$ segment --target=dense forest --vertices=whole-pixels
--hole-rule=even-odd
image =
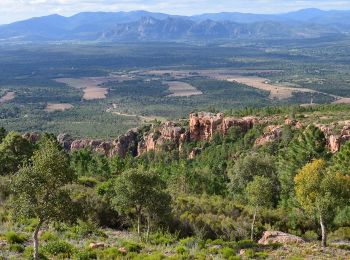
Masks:
[[[171,142],[164,143],[157,151],[150,151],[136,157],[130,154],[123,158],[116,156],[110,157],[85,149],[68,152],[58,143],[54,135],[43,132],[38,142],[32,142],[18,133],[1,128],[0,133],[0,259],[164,259],[279,259],[283,256],[292,259],[348,259],[350,255],[350,142],[345,142],[337,153],[330,153],[324,132],[311,122],[298,128],[284,124],[280,138],[260,146],[256,146],[256,139],[263,134],[265,125],[257,125],[245,132],[233,127],[224,135],[217,133],[207,140],[186,143],[180,150]],[[304,112],[308,111],[318,118],[318,113],[348,114],[348,107],[325,106],[317,108],[288,108],[246,109],[239,112],[233,111],[226,113],[243,116],[254,113],[267,113],[270,117],[277,116],[310,119]],[[303,243],[287,245],[277,242],[264,244],[256,242],[267,232],[280,231],[299,237]],[[193,157],[188,156],[197,146],[202,152]]]

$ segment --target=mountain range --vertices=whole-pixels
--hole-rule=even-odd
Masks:
[[[325,11],[317,9],[305,9],[282,14],[255,14],[231,12],[213,13],[191,16],[180,16],[142,11],[122,12],[88,12],[80,13],[70,17],[66,17],[55,14],[47,16],[33,18],[26,20],[0,26],[0,41],[22,42],[27,41],[36,42],[61,41],[161,41],[206,40],[206,41],[222,39],[249,39],[280,38],[284,39],[293,38],[314,38],[326,35],[342,35],[350,33],[350,11]]]

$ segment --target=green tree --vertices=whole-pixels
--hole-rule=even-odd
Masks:
[[[267,208],[272,206],[273,204],[273,192],[274,194],[273,184],[270,179],[263,176],[255,176],[253,180],[254,181],[249,182],[247,186],[245,191],[246,195],[249,205],[253,207],[254,208],[254,212],[253,217],[251,228],[251,240],[253,240],[254,236],[254,228],[257,214],[259,209],[264,207]]]
[[[350,142],[346,142],[346,143],[342,145],[339,152],[332,157],[332,164],[331,169],[336,172],[339,172],[346,175],[350,175]]]
[[[147,222],[147,235],[148,237],[152,219],[160,219],[170,213],[170,205],[171,199],[169,194],[165,190],[165,184],[158,175],[151,173],[143,172],[136,170],[129,170],[116,178],[111,186],[110,194],[109,194],[113,208],[119,212],[124,213],[133,213],[136,215],[137,223],[137,231],[140,236],[141,232],[141,226],[142,218],[145,218]]]
[[[249,182],[253,181],[255,176],[263,176],[271,180],[274,185],[274,191],[273,193],[276,201],[278,197],[279,186],[276,166],[275,161],[275,157],[268,155],[255,154],[250,154],[244,157],[239,159],[232,168],[228,170],[228,176],[230,180],[229,188],[234,198],[242,198],[246,187]]]
[[[280,151],[280,157],[278,163],[279,176],[279,180],[281,184],[281,196],[282,202],[284,207],[290,206],[290,200],[294,198],[294,178],[300,168],[302,168],[305,164],[310,162],[315,159],[326,158],[328,154],[326,146],[326,140],[324,135],[322,131],[318,128],[310,124],[306,130],[299,135],[294,138],[294,139],[284,150]]]
[[[43,224],[53,221],[70,221],[75,218],[71,199],[68,192],[63,188],[68,184],[72,182],[75,178],[73,171],[71,170],[68,157],[57,144],[57,143],[51,140],[47,140],[47,142],[41,144],[40,148],[34,152],[31,165],[27,165],[21,168],[14,177],[12,186],[14,194],[14,200],[13,204],[15,214],[21,217],[27,218],[34,217],[38,219],[38,223],[33,233],[34,249],[34,259],[39,259],[38,251],[39,245],[38,234]]]
[[[5,175],[15,173],[21,165],[23,165],[31,156],[33,152],[33,146],[25,139],[19,134],[15,132],[10,132],[5,137],[0,145],[0,175]]]
[[[334,174],[333,172],[327,171],[325,160],[316,160],[305,165],[295,177],[295,190],[296,198],[302,208],[310,214],[317,217],[321,228],[322,238],[322,246],[326,247],[327,241],[327,224],[333,221],[338,207],[349,204],[350,194],[350,176],[346,176],[339,173]]]
[[[7,133],[6,129],[2,127],[0,127],[0,144],[5,137],[6,137]]]

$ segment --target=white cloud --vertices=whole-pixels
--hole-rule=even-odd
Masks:
[[[119,0],[115,1],[109,0],[19,0],[0,0],[0,24],[10,22],[35,16],[40,16],[54,13],[58,13],[62,15],[70,15],[84,11],[120,11],[141,10],[164,12],[175,14],[182,14],[187,15],[208,12],[236,11],[241,12],[266,13],[285,12],[287,11],[313,7],[325,9],[350,9],[350,0]]]

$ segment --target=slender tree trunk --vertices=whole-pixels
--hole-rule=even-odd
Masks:
[[[140,213],[138,213],[137,220],[137,232],[140,237],[140,232],[141,234],[140,230],[140,227],[141,217]]]
[[[150,216],[147,216],[147,228],[146,237],[146,241],[148,241],[150,232],[150,225],[151,219],[150,221]]]
[[[251,227],[251,239],[253,242],[254,236],[254,228],[256,219],[257,211],[257,206],[254,211],[253,219]]]
[[[39,242],[38,235],[41,227],[43,223],[40,219],[39,222],[35,229],[33,233],[33,244],[34,252],[33,254],[34,260],[39,260]]]
[[[320,224],[321,228],[322,240],[322,247],[326,247],[327,245],[327,234],[326,227],[323,220],[322,214],[320,214]]]

